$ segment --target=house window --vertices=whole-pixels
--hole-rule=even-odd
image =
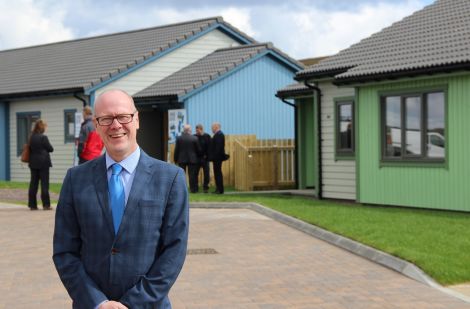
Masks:
[[[75,140],[75,116],[76,110],[74,109],[70,109],[72,110],[64,110],[64,143],[73,143]]]
[[[382,154],[384,160],[414,161],[443,161],[445,158],[445,94],[441,91],[432,92],[409,95],[401,95],[383,96],[381,99],[382,103],[382,126],[383,130],[382,139]]]
[[[351,100],[347,101],[337,101],[335,110],[336,116],[335,115],[336,122],[336,156],[353,156],[354,154],[354,102]]]
[[[31,132],[33,128],[34,124],[40,117],[40,112],[22,112],[17,114],[17,156],[21,156],[22,149],[24,144],[28,143]]]

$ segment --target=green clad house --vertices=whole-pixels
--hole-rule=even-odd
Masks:
[[[295,105],[296,114],[298,153],[298,188],[314,188],[318,197],[354,200],[362,203],[466,211],[470,211],[470,53],[470,0],[437,0],[436,2],[327,59],[298,72],[295,79],[299,82],[278,91],[277,95],[285,102]]]

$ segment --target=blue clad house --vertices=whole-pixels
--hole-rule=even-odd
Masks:
[[[47,134],[55,149],[52,156],[51,182],[60,182],[73,162],[74,154],[75,113],[81,111],[84,105],[93,106],[95,98],[104,91],[117,88],[125,90],[134,97],[139,114],[140,126],[138,138],[139,145],[149,154],[160,159],[166,160],[169,134],[168,117],[172,110],[184,110],[189,124],[202,123],[208,132],[212,122],[219,121],[225,134],[254,134],[259,138],[294,138],[294,112],[288,106],[280,105],[273,94],[292,79],[304,66],[269,44],[261,44],[226,22],[220,17],[215,17],[158,27],[30,47],[0,51],[0,138],[0,180],[29,181],[29,168],[19,160],[22,146],[26,141],[32,125],[36,119],[43,118],[49,123]]]
[[[275,92],[277,86],[289,81],[294,71],[300,68],[300,64],[285,55],[269,44],[253,44],[217,50],[203,58],[134,95],[136,101],[151,98],[153,102],[159,102],[163,104],[173,101],[181,102],[187,113],[188,121],[193,127],[198,123],[206,124],[207,130],[212,122],[219,121],[225,134],[256,134],[259,139],[294,138],[294,119],[292,110],[289,106],[276,107],[277,99],[271,94]]]

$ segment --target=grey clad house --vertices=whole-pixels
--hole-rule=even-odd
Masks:
[[[255,134],[260,138],[294,138],[294,112],[287,106],[281,106],[272,94],[288,82],[303,65],[289,57],[268,43],[261,44],[226,22],[220,17],[214,17],[163,26],[37,46],[0,51],[0,180],[29,181],[29,170],[26,164],[20,162],[19,155],[35,120],[39,118],[45,119],[49,125],[47,133],[55,150],[52,156],[51,182],[61,182],[68,168],[73,165],[75,113],[80,112],[84,105],[94,105],[95,98],[104,91],[116,88],[123,89],[133,96],[139,111],[140,121],[139,143],[147,153],[160,159],[166,160],[168,145],[168,115],[171,110],[184,110],[189,124],[203,123],[208,130],[212,122],[221,121],[225,134]]]
[[[470,119],[470,0],[437,0],[432,4],[352,46],[297,73],[295,79],[299,82],[281,89],[276,94],[285,101],[295,105],[296,114],[300,188],[314,188],[318,197],[353,200],[363,203],[372,204],[470,211],[470,192],[468,185],[470,145],[469,141]]]

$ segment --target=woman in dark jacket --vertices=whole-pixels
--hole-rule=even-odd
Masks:
[[[41,182],[41,198],[44,211],[45,210],[51,210],[49,191],[48,192],[49,184],[49,170],[52,165],[51,163],[50,152],[53,152],[53,148],[48,139],[44,133],[47,127],[47,123],[40,119],[36,121],[30,139],[30,155],[29,166],[31,173],[31,177],[28,198],[28,205],[31,210],[37,210],[37,200],[36,196],[38,191],[39,179]]]

